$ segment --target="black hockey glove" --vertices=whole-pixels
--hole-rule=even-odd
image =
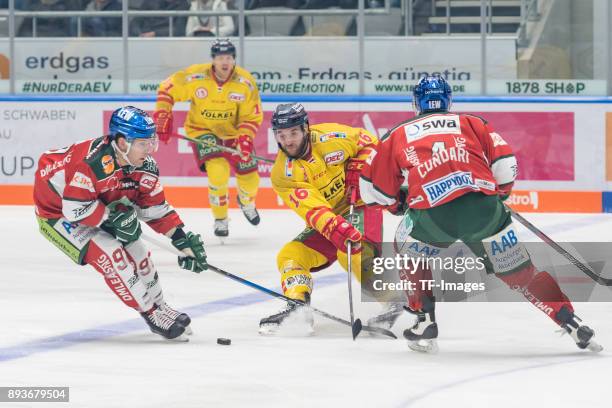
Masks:
[[[403,216],[406,211],[407,211],[409,207],[407,202],[408,192],[407,187],[402,186],[396,198],[396,203],[388,207],[387,206],[387,210],[394,215],[399,216]]]

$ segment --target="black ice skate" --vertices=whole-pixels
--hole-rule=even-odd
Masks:
[[[240,199],[240,196],[238,196],[238,202],[239,206],[247,220],[253,225],[258,225],[260,222],[260,217],[254,203],[253,202],[249,204],[243,205]]]
[[[312,314],[312,312],[309,307],[310,299],[308,294],[306,294],[306,301],[304,304],[300,304],[292,302],[288,302],[284,308],[279,312],[268,317],[261,319],[259,333],[265,335],[269,335],[277,333],[283,324],[291,322],[291,325],[303,332],[302,334],[311,335],[314,331],[314,320]]]
[[[385,304],[381,313],[367,320],[367,326],[386,329],[386,330],[390,330],[404,310],[402,303],[392,302],[394,303],[387,303]],[[367,332],[373,336],[376,334],[372,332]]]
[[[183,336],[185,329],[181,324],[172,319],[158,307],[156,306],[146,312],[140,314],[144,318],[152,332],[158,334],[167,339],[171,339],[179,341],[188,341],[188,339]]]
[[[216,219],[214,223],[214,234],[215,236],[223,238],[229,236],[228,218],[218,220]]]
[[[417,316],[417,321],[411,328],[404,331],[403,335],[408,341],[408,347],[415,351],[426,353],[436,353],[438,350],[437,340],[438,334],[438,327],[435,321],[435,298],[430,299],[424,298],[422,310],[416,311],[404,306],[404,309]]]
[[[562,323],[561,325],[563,334],[568,333],[576,343],[580,349],[587,349],[593,352],[600,352],[604,348],[593,340],[595,332],[589,327],[585,325],[580,325],[581,319],[576,316],[564,306],[557,314],[556,317]]]
[[[178,323],[185,328],[185,335],[192,335],[193,331],[190,326],[191,321],[190,317],[186,313],[180,312],[170,307],[165,301],[159,305],[158,305],[162,312],[163,312],[167,315],[173,320]]]

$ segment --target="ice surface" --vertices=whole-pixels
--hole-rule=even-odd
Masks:
[[[189,343],[170,343],[149,332],[139,315],[116,299],[97,272],[89,267],[78,267],[39,235],[32,207],[0,207],[4,237],[0,245],[0,305],[2,327],[0,331],[0,386],[70,386],[70,404],[53,403],[53,407],[219,407],[248,406],[326,407],[337,406],[368,407],[518,407],[607,407],[610,403],[607,394],[612,368],[612,336],[611,303],[576,304],[577,314],[597,332],[597,340],[607,349],[598,355],[579,351],[568,336],[558,337],[555,326],[545,315],[527,303],[440,303],[437,308],[440,354],[422,355],[409,351],[404,341],[371,338],[364,333],[353,343],[349,328],[315,315],[316,333],[310,337],[264,337],[257,333],[259,319],[280,309],[283,303],[212,272],[194,274],[179,270],[173,254],[151,246],[168,302],[192,315],[194,333]],[[203,233],[211,264],[277,290],[280,278],[275,266],[276,251],[299,232],[304,224],[289,211],[262,211],[262,223],[256,228],[248,224],[239,212],[231,211],[230,238],[221,246],[212,234],[212,218],[208,210],[179,210],[189,229]],[[612,241],[612,215],[527,214],[527,218],[557,240],[591,241],[598,240]],[[336,265],[315,275],[314,306],[347,319],[348,315],[346,275]],[[364,321],[379,310],[377,304],[356,303],[356,313]],[[393,328],[397,335],[413,321],[406,313]],[[386,217],[386,237],[392,237],[398,218]],[[232,346],[216,345],[218,336],[232,339]]]

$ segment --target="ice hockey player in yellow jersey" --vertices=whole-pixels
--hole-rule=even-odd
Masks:
[[[211,49],[212,63],[202,64],[195,64],[173,74],[160,84],[157,94],[156,110],[154,114],[159,139],[163,142],[167,142],[173,134],[173,119],[172,110],[175,102],[190,101],[191,107],[184,125],[187,135],[192,138],[198,138],[209,145],[193,145],[194,152],[199,168],[208,174],[209,199],[215,221],[214,234],[220,237],[225,237],[229,234],[228,223],[228,186],[230,175],[230,167],[234,169],[237,181],[238,193],[238,203],[248,221],[255,226],[259,223],[260,218],[255,206],[255,200],[259,184],[259,176],[257,170],[257,162],[252,158],[254,138],[263,118],[259,93],[255,81],[249,72],[235,64],[236,50],[233,44],[227,39],[219,39],[214,42]],[[239,151],[240,155],[228,153],[220,150],[217,146],[231,147]]]
[[[271,179],[274,190],[282,200],[306,222],[306,228],[293,240],[285,245],[277,255],[277,265],[281,275],[281,285],[285,296],[309,303],[313,285],[311,272],[322,270],[337,261],[347,270],[347,242],[352,241],[352,272],[361,280],[361,257],[373,257],[378,252],[382,236],[382,216],[380,208],[366,208],[358,196],[358,177],[365,160],[379,139],[364,129],[351,127],[335,123],[309,125],[307,113],[301,104],[280,104],[272,116],[272,127],[280,149],[272,170]],[[299,316],[304,319],[306,332],[313,331],[312,316],[308,308],[288,303],[282,311],[260,320],[260,334],[270,334],[276,332],[283,321],[290,316]],[[360,220],[355,226],[347,221],[351,198],[356,205],[354,220]]]

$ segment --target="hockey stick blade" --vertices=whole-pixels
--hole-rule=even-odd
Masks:
[[[371,333],[385,336],[390,337],[397,340],[397,336],[391,331],[383,328],[373,327],[365,325],[362,326],[363,331]]]
[[[353,324],[352,326],[352,330],[353,340],[355,340],[363,328],[361,320],[358,317]]]
[[[305,302],[289,298],[279,293],[238,276],[230,273],[222,269],[209,264],[208,269],[225,276],[242,284],[250,287],[274,297],[284,300],[288,302],[303,305]],[[162,249],[164,249],[179,256],[183,255],[181,252],[156,239],[145,234],[140,235],[144,240],[153,244]],[[347,326],[351,328],[351,323],[348,321],[311,306],[310,305],[311,310],[315,313],[321,316]],[[362,326],[363,330],[373,333],[378,334],[392,338],[397,340],[397,336],[389,330],[366,326]]]
[[[563,256],[571,263],[597,283],[604,286],[612,286],[612,278],[606,278],[599,275],[589,267],[577,259],[551,238],[527,220],[520,214],[508,207],[513,217],[519,221],[524,226],[550,246],[561,255]]]
[[[293,299],[267,288],[225,271],[213,265],[208,264],[208,268],[211,270],[250,287],[272,296],[295,304],[304,305],[304,302],[299,300]],[[358,326],[357,330],[352,326],[350,322],[321,310],[311,306],[310,309],[316,314],[352,328],[352,334],[356,337],[362,329],[374,333],[397,339],[394,333],[388,330],[366,326],[362,325],[359,319],[355,322],[356,326],[358,320]]]

